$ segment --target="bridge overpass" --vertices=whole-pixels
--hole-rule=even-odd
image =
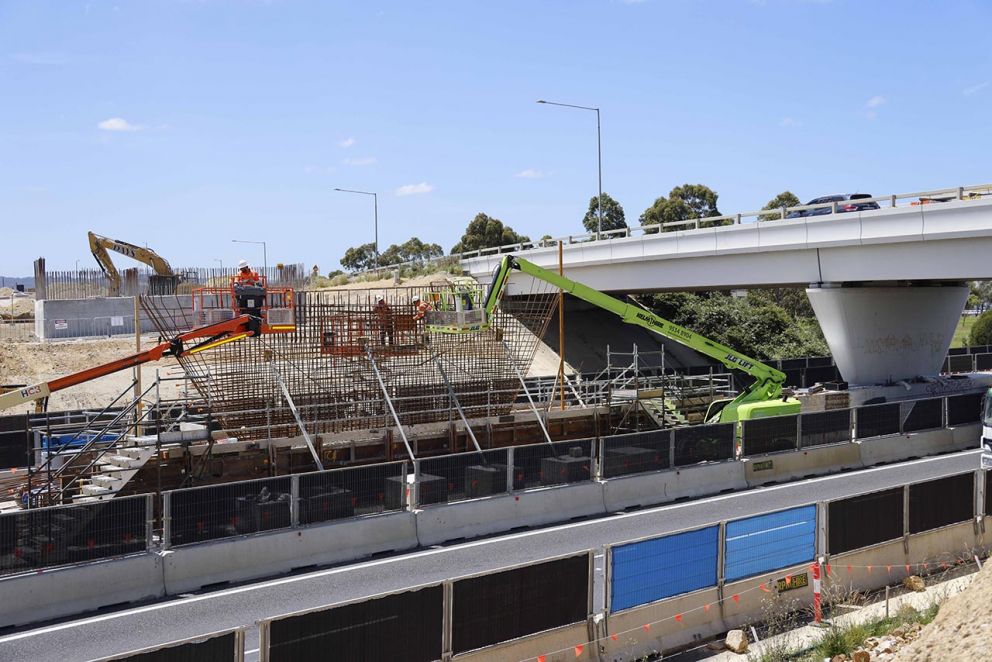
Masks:
[[[672,224],[684,228],[635,228],[562,240],[566,275],[598,290],[623,293],[798,286],[805,287],[842,375],[853,384],[886,383],[938,373],[969,291],[963,281],[992,278],[992,186],[985,185],[879,197],[883,209],[787,219],[788,212],[814,208],[808,205],[770,212],[780,218],[766,221],[768,210]],[[504,251],[520,254],[542,267],[557,268],[558,256],[555,241],[490,249],[461,255],[463,269],[486,284]],[[525,275],[515,274],[508,289],[509,295],[530,293],[535,285]],[[910,205],[906,198],[949,196],[946,202]],[[700,223],[731,222],[721,227],[699,227]]]

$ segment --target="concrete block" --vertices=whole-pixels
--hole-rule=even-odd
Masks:
[[[208,542],[200,544],[178,547],[165,553],[164,578],[166,592],[171,595],[196,590],[205,585],[265,578],[308,565],[324,565],[354,561],[382,552],[411,550],[417,547],[416,524],[413,512],[398,512],[294,529],[290,529]]]
[[[417,536],[422,547],[462,538],[473,538],[507,531],[515,527],[538,526],[565,522],[573,518],[604,515],[603,483],[594,481],[577,483],[448,504],[428,506],[417,512]]]
[[[618,477],[604,482],[604,499],[607,512],[617,512],[633,507],[657,505],[683,498],[699,497],[716,494],[726,490],[739,490],[747,488],[743,463],[734,461],[702,464],[666,471]]]
[[[589,639],[589,626],[587,621],[577,623],[476,650],[454,655],[453,660],[474,660],[490,662],[494,660],[522,660],[535,659],[553,650],[569,652],[567,659],[591,662],[601,660],[596,652],[596,646],[586,644]],[[573,646],[585,644],[581,655],[574,655]],[[552,655],[547,658],[555,660],[560,659]]]
[[[822,475],[834,473],[847,469],[859,469],[863,467],[860,450],[857,444],[845,443],[832,445],[806,448],[801,450],[777,453],[761,456],[750,457],[744,462],[747,485],[751,487],[800,479],[809,475]]]
[[[21,625],[74,615],[107,606],[165,597],[165,589],[162,579],[162,559],[157,553],[145,554],[48,569],[0,579],[0,627]]]
[[[956,439],[953,429],[940,429],[909,434],[872,438],[858,441],[863,465],[867,467],[883,463],[905,460],[914,457],[922,457],[971,448],[978,448],[980,431],[976,431],[968,443],[968,434],[959,434]]]

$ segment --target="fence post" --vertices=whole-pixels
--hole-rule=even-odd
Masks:
[[[858,416],[858,408],[853,406],[850,410],[851,414],[851,440],[855,441],[859,439],[857,432]]]
[[[801,451],[802,447],[802,418],[803,418],[801,414],[797,414],[796,429],[796,449]]]
[[[817,553],[819,557],[825,557],[828,552],[828,537],[829,533],[828,512],[828,503],[821,501],[816,503],[817,509],[817,539],[816,543]]]
[[[419,494],[420,480],[420,460],[418,459],[413,460],[414,470],[414,481],[412,485],[408,483],[406,484],[410,486],[407,493],[408,499],[408,510],[414,510],[418,507],[420,500]]]
[[[717,580],[718,597],[722,604],[724,596],[723,592],[725,580],[725,555],[726,521],[720,521],[718,531],[717,568]]]
[[[910,485],[903,485],[903,541],[904,551],[907,555],[909,552],[910,520]]]
[[[154,539],[154,495],[150,493],[147,494],[145,499],[146,521],[146,551],[151,551]]]
[[[509,493],[514,491],[515,487],[514,476],[515,476],[514,451],[514,446],[507,447],[506,485],[506,491]]]
[[[162,517],[163,527],[162,544],[161,546],[163,550],[169,549],[171,545],[172,524],[171,521],[171,491],[162,492]]]
[[[299,485],[299,474],[291,474],[291,527],[298,527],[299,525],[300,498]]]
[[[942,397],[942,428],[949,428],[949,397]]]
[[[675,438],[676,432],[674,428],[669,431],[669,469],[675,469]]]
[[[450,660],[453,654],[452,650],[453,646],[453,581],[445,581],[442,585],[442,660]]]
[[[605,448],[605,440],[601,438],[590,440],[590,446],[591,478],[594,480],[602,480],[603,461]]]
[[[264,620],[258,623],[259,635],[259,662],[269,662],[270,658],[270,652],[269,648],[271,632],[270,634],[271,620]]]

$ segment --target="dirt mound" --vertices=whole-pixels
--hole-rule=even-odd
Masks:
[[[924,628],[919,638],[907,646],[899,650],[892,662],[931,662],[955,660],[966,661],[992,659],[992,562],[987,560],[983,569],[966,589],[944,602],[933,622]]]
[[[0,341],[0,384],[32,384],[50,380],[125,357],[135,352],[134,340],[129,338],[92,340],[86,339],[52,342],[30,342]],[[133,370],[127,369],[56,393],[50,398],[49,410],[87,408],[101,408],[108,404],[132,383]],[[156,368],[163,370],[163,377],[182,371],[174,360],[168,359],[159,362],[146,364],[141,368],[144,386],[150,385],[154,379]],[[0,414],[25,412],[32,409],[34,405],[24,405]],[[178,382],[169,382],[162,388],[172,394],[177,390]],[[143,349],[154,344],[149,336],[142,344]]]
[[[14,319],[22,319],[34,317],[35,307],[35,303],[34,298],[22,295],[18,296],[11,293],[9,288],[2,288],[0,291],[0,319],[11,319],[12,314]]]

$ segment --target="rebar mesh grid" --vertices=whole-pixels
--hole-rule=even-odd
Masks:
[[[273,334],[227,343],[205,352],[182,355],[179,360],[193,384],[226,428],[243,440],[300,435],[299,427],[286,404],[279,382],[283,381],[310,435],[396,426],[376,374],[377,369],[402,426],[448,420],[457,401],[468,418],[506,414],[517,398],[520,384],[516,373],[526,374],[557,299],[554,288],[534,281],[530,295],[505,298],[493,314],[487,329],[454,334],[430,332],[416,316],[415,295],[424,296],[430,287],[397,287],[372,290],[346,289],[296,293],[296,327],[294,332]],[[175,312],[165,298],[143,299],[144,307],[164,338],[194,325],[194,316],[185,311]],[[387,319],[375,309],[377,298],[383,297],[391,309]]]

